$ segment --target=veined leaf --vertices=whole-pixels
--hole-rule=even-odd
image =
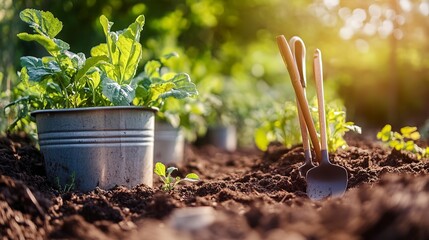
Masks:
[[[133,39],[127,38],[120,34],[117,44],[116,43],[117,48],[120,52],[117,66],[120,68],[121,79],[118,81],[121,83],[129,83],[131,79],[135,76],[138,65],[142,55],[142,48],[141,44]]]
[[[101,62],[104,61],[108,61],[108,60],[107,56],[101,55],[102,56],[97,56],[88,58],[84,63],[84,64],[79,70],[75,77],[76,80],[78,80],[88,73],[88,71],[92,68],[96,66]]]
[[[161,93],[159,97],[164,99],[170,97],[174,97],[178,99],[182,99],[184,98],[193,96],[198,94],[198,92],[196,88],[196,86],[191,80],[188,74],[184,73],[180,73],[175,75],[172,79],[167,81],[169,84],[170,82],[174,84],[173,88],[163,93]]]
[[[163,94],[170,91],[174,88],[175,85],[173,83],[169,82],[162,82],[160,83],[152,83],[150,87],[151,101],[155,101],[160,98],[161,94]]]
[[[115,81],[109,78],[104,74],[103,74],[101,78],[102,88],[103,95],[109,99],[114,105],[121,106],[127,106],[131,103],[135,96],[135,89],[134,89],[130,86],[126,84],[125,85],[121,85]]]
[[[29,80],[37,82],[39,82],[46,78],[47,76],[51,76],[61,71],[60,67],[54,62],[53,61],[48,63],[47,66],[43,63],[42,59],[30,56],[24,56],[26,57],[21,57],[21,66],[27,69],[25,70],[29,77]]]
[[[24,32],[23,33],[19,33],[17,36],[22,40],[27,41],[35,41],[42,45],[49,53],[55,56],[59,53],[56,53],[61,50],[61,47],[52,39],[44,35],[33,34],[29,34]]]
[[[159,176],[164,176],[165,178],[166,174],[166,170],[165,165],[160,162],[157,162],[155,165],[154,173],[158,175]]]
[[[149,77],[160,77],[159,72],[159,68],[161,67],[161,63],[159,61],[151,60],[146,63],[144,69],[145,74]]]
[[[91,52],[91,56],[95,57],[96,56],[104,56],[108,57],[109,55],[107,45],[106,43],[101,43],[103,44],[100,44],[92,48],[90,54]]]
[[[140,36],[140,32],[142,31],[144,23],[144,16],[142,15],[138,16],[135,22],[122,31],[115,32],[111,32],[111,26],[114,24],[107,19],[104,15],[100,17],[100,22],[103,28],[103,30],[106,36],[106,45],[98,49],[94,49],[94,54],[107,54],[110,60],[110,63],[116,68],[114,72],[116,73],[114,76],[110,75],[111,79],[116,81],[120,84],[129,83],[134,76],[139,62],[141,58],[142,51],[142,47],[139,42]]]
[[[105,34],[107,37],[109,33],[112,25],[113,25],[113,22],[111,22],[103,15],[101,15],[99,19],[103,29],[104,34]]]
[[[64,51],[64,53],[67,57],[71,59],[74,68],[79,69],[84,65],[86,60],[86,56],[82,53],[76,53],[78,54],[68,51]]]
[[[190,173],[186,175],[184,179],[184,180],[192,182],[196,182],[200,180],[199,176],[197,174],[193,173]]]
[[[50,38],[54,38],[62,29],[62,22],[53,16],[52,12],[47,12],[34,9],[26,9],[21,11],[19,17],[20,15],[21,20],[29,24],[30,27],[34,29],[38,33],[44,35]]]
[[[139,15],[136,19],[134,23],[130,24],[128,28],[124,31],[123,36],[127,37],[128,38],[133,39],[137,42],[139,42],[140,38],[140,33],[143,29],[143,27],[145,23],[145,19],[144,15]]]

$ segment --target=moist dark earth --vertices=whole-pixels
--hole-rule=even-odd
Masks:
[[[242,149],[232,152],[227,152],[208,145],[200,147],[187,145],[184,162],[178,165],[180,177],[190,172],[196,172],[202,180],[197,183],[180,184],[173,192],[164,192],[158,179],[154,176],[154,188],[140,185],[130,189],[120,186],[108,190],[96,189],[88,193],[58,190],[46,179],[42,155],[35,144],[25,134],[0,136],[0,239],[250,239],[429,239],[429,163],[428,159],[418,160],[413,154],[389,149],[380,143],[356,137],[348,138],[349,147],[330,155],[331,162],[346,167],[349,179],[347,192],[343,197],[312,201],[306,195],[306,180],[299,175],[298,167],[304,162],[303,148],[298,145],[289,149],[277,144],[271,144],[266,152],[250,149]]]

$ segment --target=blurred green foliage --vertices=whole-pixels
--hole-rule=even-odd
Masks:
[[[390,147],[395,149],[399,151],[402,150],[410,152],[416,155],[418,159],[427,158],[429,153],[429,147],[420,146],[416,143],[421,137],[417,127],[406,126],[401,128],[399,132],[392,131],[392,127],[390,124],[386,124],[377,134],[377,139],[381,140],[382,142],[387,143]]]
[[[297,106],[295,102],[287,101],[283,105],[275,104],[273,108],[271,108],[269,112],[260,112],[259,115],[260,123],[254,134],[255,143],[258,148],[264,151],[268,150],[268,145],[272,142],[278,142],[289,148],[302,142],[301,133],[297,113]],[[330,101],[326,107],[326,116],[328,147],[328,152],[334,152],[340,148],[345,149],[348,145],[344,138],[345,132],[352,131],[361,134],[361,128],[352,122],[346,120],[346,113],[344,107],[340,101]],[[320,125],[318,111],[316,98],[314,98],[309,106],[316,129],[320,134]]]
[[[141,41],[145,50],[142,62],[176,51],[181,57],[165,65],[173,70],[189,72],[203,99],[222,99],[222,104],[210,110],[208,123],[232,118],[240,122],[240,127],[252,128],[258,125],[255,108],[273,109],[271,102],[281,103],[294,99],[292,88],[275,43],[275,35],[284,34],[288,39],[297,34],[305,41],[310,57],[312,49],[320,48],[324,55],[324,66],[326,83],[326,97],[331,100],[341,96],[347,109],[347,116],[360,126],[378,128],[388,121],[394,125],[421,125],[429,115],[429,65],[427,37],[429,33],[429,2],[422,0],[383,0],[379,1],[299,0],[294,1],[274,0],[154,0],[139,1],[135,0],[44,0],[6,0],[1,3],[0,30],[2,36],[0,44],[1,59],[0,70],[5,75],[0,87],[4,90],[17,83],[14,73],[18,67],[18,56],[42,54],[43,50],[34,45],[26,43],[17,43],[16,33],[24,27],[17,21],[17,13],[24,8],[31,7],[50,11],[62,19],[69,31],[64,30],[59,37],[67,40],[74,47],[73,51],[89,53],[89,47],[102,42],[103,36],[98,30],[98,17],[102,14],[113,20],[118,28],[123,28],[139,14],[144,14],[147,21]],[[308,66],[308,76],[312,76],[312,67]],[[81,34],[76,34],[77,28]]]

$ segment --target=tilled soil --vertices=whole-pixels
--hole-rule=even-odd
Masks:
[[[302,146],[296,146],[290,149],[273,143],[265,153],[251,149],[227,152],[208,146],[198,148],[187,145],[185,162],[179,166],[181,176],[189,172],[196,172],[202,179],[199,183],[179,185],[173,192],[162,192],[160,182],[155,178],[154,188],[141,185],[131,189],[119,186],[109,190],[97,189],[88,193],[72,192],[63,192],[56,190],[47,182],[43,166],[43,157],[31,141],[24,136],[0,137],[0,236],[4,239],[429,239],[429,161],[416,159],[412,154],[388,149],[378,143],[362,140],[349,140],[350,147],[331,155],[331,161],[346,168],[349,176],[348,190],[344,196],[315,202],[306,197],[306,180],[300,176],[298,168],[304,161]]]

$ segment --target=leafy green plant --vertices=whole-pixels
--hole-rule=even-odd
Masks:
[[[159,73],[160,61],[149,61],[145,64],[143,72],[136,76],[142,53],[142,46],[139,41],[145,20],[144,15],[139,15],[134,22],[124,29],[119,31],[111,31],[112,23],[103,15],[99,18],[107,41],[91,49],[91,57],[87,58],[84,53],[71,53],[69,44],[55,37],[62,29],[62,22],[56,18],[51,13],[33,9],[25,9],[20,14],[20,18],[33,29],[34,33],[23,32],[18,34],[19,39],[26,41],[34,41],[43,46],[50,55],[40,58],[29,56],[20,57],[22,68],[19,73],[21,89],[24,89],[18,99],[10,103],[6,107],[17,106],[18,119],[12,124],[12,127],[23,118],[27,118],[30,111],[38,109],[53,109],[121,105],[137,105],[151,107],[156,107],[162,104],[164,99],[169,97],[182,98],[198,94],[195,85],[191,81],[188,74],[171,72],[161,75]]]
[[[165,191],[171,191],[180,183],[184,181],[192,182],[196,182],[200,180],[198,175],[194,173],[190,173],[186,175],[183,179],[179,177],[172,177],[171,175],[173,171],[178,170],[178,168],[174,167],[168,167],[166,170],[166,166],[162,163],[158,161],[155,165],[154,173],[158,175],[163,183],[162,188]]]
[[[207,128],[207,121],[205,117],[207,112],[207,108],[206,104],[202,101],[201,94],[199,98],[194,98],[178,99],[172,98],[166,99],[165,103],[157,114],[157,120],[167,122],[173,126],[173,127],[178,128],[183,132],[184,136],[187,141],[192,142],[196,140],[198,136],[202,136],[206,132]]]
[[[258,148],[264,151],[266,150],[270,142],[277,141],[288,147],[298,143],[301,141],[301,135],[296,104],[295,102],[286,101],[284,106],[274,105],[272,112],[267,112],[266,117],[260,126],[254,133],[254,139]],[[327,105],[326,112],[328,147],[328,152],[334,152],[339,148],[343,148],[347,147],[347,144],[343,137],[346,132],[350,131],[361,132],[361,128],[352,122],[346,120],[346,113],[344,109],[336,104],[332,103]],[[320,129],[318,119],[317,108],[309,106],[317,129]]]
[[[361,128],[350,121],[346,121],[346,114],[345,110],[343,110],[333,107],[328,106],[326,114],[327,128],[327,138],[328,148],[329,152],[333,152],[340,148],[344,148],[347,147],[347,143],[343,137],[346,132],[351,131],[361,134]]]
[[[271,109],[267,110],[261,117],[262,123],[255,131],[254,136],[254,140],[257,147],[263,151],[267,150],[268,145],[272,142],[277,141],[281,143],[286,147],[290,147],[300,141],[300,130],[297,119],[297,111],[295,103],[288,101],[281,105],[275,102]]]
[[[429,156],[429,147],[424,148],[417,145],[415,141],[419,140],[421,136],[416,127],[407,126],[400,129],[400,132],[392,131],[392,127],[389,123],[383,127],[381,131],[377,133],[377,138],[383,142],[387,143],[391,147],[397,150],[404,150],[415,154],[418,159],[424,158]]]

